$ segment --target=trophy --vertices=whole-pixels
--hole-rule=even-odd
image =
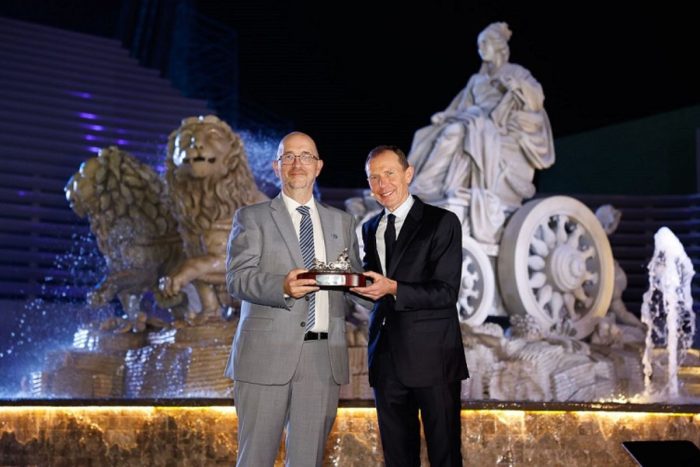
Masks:
[[[333,287],[364,287],[366,284],[366,277],[360,273],[352,272],[349,260],[348,250],[346,247],[336,260],[328,263],[315,259],[312,268],[307,272],[299,274],[298,278],[305,279],[315,279],[318,286],[322,288]]]

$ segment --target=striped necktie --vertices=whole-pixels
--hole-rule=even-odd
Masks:
[[[313,227],[310,215],[310,208],[307,206],[300,206],[296,209],[302,216],[300,226],[299,241],[305,269],[310,269],[314,265],[315,255],[313,232]],[[315,325],[315,293],[308,294],[308,302],[309,306],[308,317],[305,329],[308,331]]]

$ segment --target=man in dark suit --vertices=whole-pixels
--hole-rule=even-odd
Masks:
[[[370,385],[374,388],[382,444],[386,466],[420,466],[420,437],[419,410],[425,434],[431,466],[462,466],[461,451],[460,394],[461,380],[468,377],[456,306],[461,277],[461,225],[456,215],[446,210],[426,204],[408,192],[413,173],[402,150],[392,146],[379,146],[370,152],[365,166],[372,195],[384,207],[383,211],[363,225],[364,261],[365,275],[372,279],[372,285],[350,289],[374,301],[370,322],[368,357]]]

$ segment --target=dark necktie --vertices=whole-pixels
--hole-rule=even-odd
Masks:
[[[396,216],[393,214],[389,214],[387,218],[387,224],[384,236],[386,253],[385,258],[385,274],[388,274],[389,266],[396,242],[395,220]]]
[[[311,269],[314,264],[315,254],[313,232],[313,227],[310,215],[310,208],[307,206],[300,206],[296,209],[302,216],[300,226],[299,241],[305,269]],[[305,328],[307,332],[315,325],[315,293],[310,293],[308,302],[309,306],[307,322]]]

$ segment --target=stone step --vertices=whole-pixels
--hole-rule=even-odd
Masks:
[[[681,387],[681,391],[685,396],[693,398],[700,398],[700,383],[682,383]]]

